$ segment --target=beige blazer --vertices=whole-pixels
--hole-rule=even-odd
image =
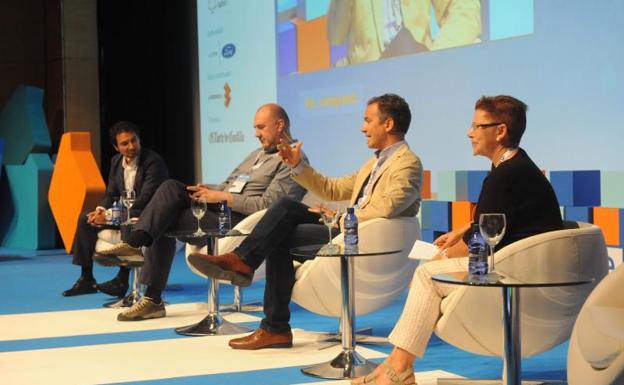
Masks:
[[[422,165],[419,158],[410,150],[408,145],[404,144],[397,149],[384,163],[375,176],[371,192],[356,211],[356,215],[360,222],[375,218],[411,217],[417,215],[419,209],[421,197]],[[376,161],[376,157],[371,157],[362,167],[359,171],[347,176],[336,178],[328,178],[318,173],[311,167],[306,165],[301,173],[293,178],[297,183],[325,200],[337,201],[350,200],[351,205],[355,204],[361,191],[364,187]]]
[[[480,4],[479,0],[401,0],[401,8],[404,25],[416,41],[431,50],[446,48],[475,43],[481,32],[481,25]],[[328,13],[328,36],[332,45],[342,45],[346,39],[348,43],[348,58],[350,64],[379,60],[383,50],[383,17],[381,1],[375,0],[332,0]],[[430,23],[431,11],[435,12],[436,23],[440,27],[436,37],[432,42]]]

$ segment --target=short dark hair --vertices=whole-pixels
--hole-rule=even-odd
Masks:
[[[119,133],[124,132],[129,132],[134,133],[140,140],[140,131],[139,127],[135,124],[129,121],[119,121],[111,126],[109,130],[109,137],[111,144],[115,147],[117,147],[116,137]]]
[[[395,94],[388,93],[380,96],[373,97],[369,99],[367,105],[376,104],[380,113],[380,118],[383,120],[387,120],[388,118],[392,118],[394,122],[394,126],[399,133],[406,134],[408,130],[411,120],[411,112],[408,103],[401,97]]]
[[[526,114],[528,107],[525,103],[511,96],[505,95],[499,95],[495,96],[483,96],[476,101],[475,110],[482,110],[487,112],[494,119],[498,122],[506,124],[507,128],[507,136],[502,144],[507,147],[512,148],[517,148],[524,133],[526,128]]]

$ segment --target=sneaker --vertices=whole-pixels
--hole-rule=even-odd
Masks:
[[[116,256],[124,260],[132,260],[127,258],[132,258],[136,259],[138,258],[143,259],[143,254],[141,248],[137,248],[133,247],[127,243],[121,242],[107,249],[101,250],[96,253],[103,255],[107,255]]]
[[[149,297],[143,296],[138,302],[128,309],[118,314],[117,321],[137,321],[155,318],[161,318],[166,316],[164,302],[156,303]]]
[[[94,262],[102,266],[110,267],[114,266],[127,267],[141,267],[144,263],[144,256],[142,255],[116,256],[118,255],[105,255],[95,252],[92,258]]]

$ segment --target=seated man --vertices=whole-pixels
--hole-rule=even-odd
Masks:
[[[422,168],[419,158],[410,150],[404,139],[412,117],[408,105],[400,96],[387,94],[369,99],[361,131],[366,135],[368,147],[376,150],[375,155],[365,163],[359,171],[341,178],[328,178],[319,174],[301,159],[301,142],[293,148],[286,145],[280,146],[280,154],[286,163],[292,167],[294,180],[323,199],[337,201],[350,199],[351,204],[356,205],[356,214],[361,222],[374,218],[413,217],[419,211]],[[216,256],[193,254],[188,259],[195,268],[209,276],[220,279],[233,280],[243,285],[249,285],[254,271],[266,257],[266,282],[264,298],[264,317],[259,328],[249,336],[230,340],[229,345],[235,349],[283,348],[292,346],[292,335],[289,323],[290,316],[289,305],[295,274],[289,249],[294,246],[323,243],[327,240],[327,230],[319,223],[319,214],[300,203],[287,199],[280,199],[267,212],[252,232],[234,252]]]
[[[107,187],[103,198],[99,206],[93,211],[85,215],[80,215],[73,247],[73,258],[72,263],[81,266],[81,275],[73,287],[63,292],[63,296],[71,296],[94,293],[98,290],[113,296],[123,297],[128,289],[128,280],[129,272],[127,268],[121,267],[117,276],[113,279],[98,285],[93,275],[93,263],[92,259],[99,230],[94,224],[102,224],[106,222],[107,208],[112,207],[114,201],[118,200],[123,190],[135,190],[136,199],[131,209],[131,216],[138,216],[149,201],[159,185],[168,178],[168,169],[163,159],[154,151],[141,147],[139,128],[133,123],[126,121],[121,121],[110,127],[109,133],[112,146],[120,153],[112,157]]]
[[[208,208],[201,221],[203,229],[216,229],[218,225],[218,202],[226,200],[232,211],[232,225],[235,225],[250,214],[266,208],[279,197],[288,197],[298,201],[303,198],[306,190],[290,179],[290,169],[277,154],[277,146],[280,140],[287,143],[291,142],[289,118],[284,109],[277,104],[266,104],[258,109],[254,118],[255,133],[262,147],[253,151],[237,166],[223,183],[217,186],[200,185],[188,186],[174,180],[168,180],[159,187],[150,203],[143,212],[127,241],[101,253],[123,260],[125,256],[141,255],[141,246],[149,246],[142,271],[141,282],[147,285],[145,296],[132,307],[118,315],[119,321],[132,321],[162,317],[166,314],[161,295],[166,286],[174,255],[175,240],[164,235],[166,231],[181,230],[191,230],[197,228],[197,221],[190,209],[191,199],[201,199],[209,203]]]

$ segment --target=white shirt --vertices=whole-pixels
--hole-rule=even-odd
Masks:
[[[131,161],[126,163],[126,159],[124,156],[122,162],[122,166],[124,170],[124,186],[126,191],[133,190],[134,188],[135,180],[138,167],[138,155]]]

